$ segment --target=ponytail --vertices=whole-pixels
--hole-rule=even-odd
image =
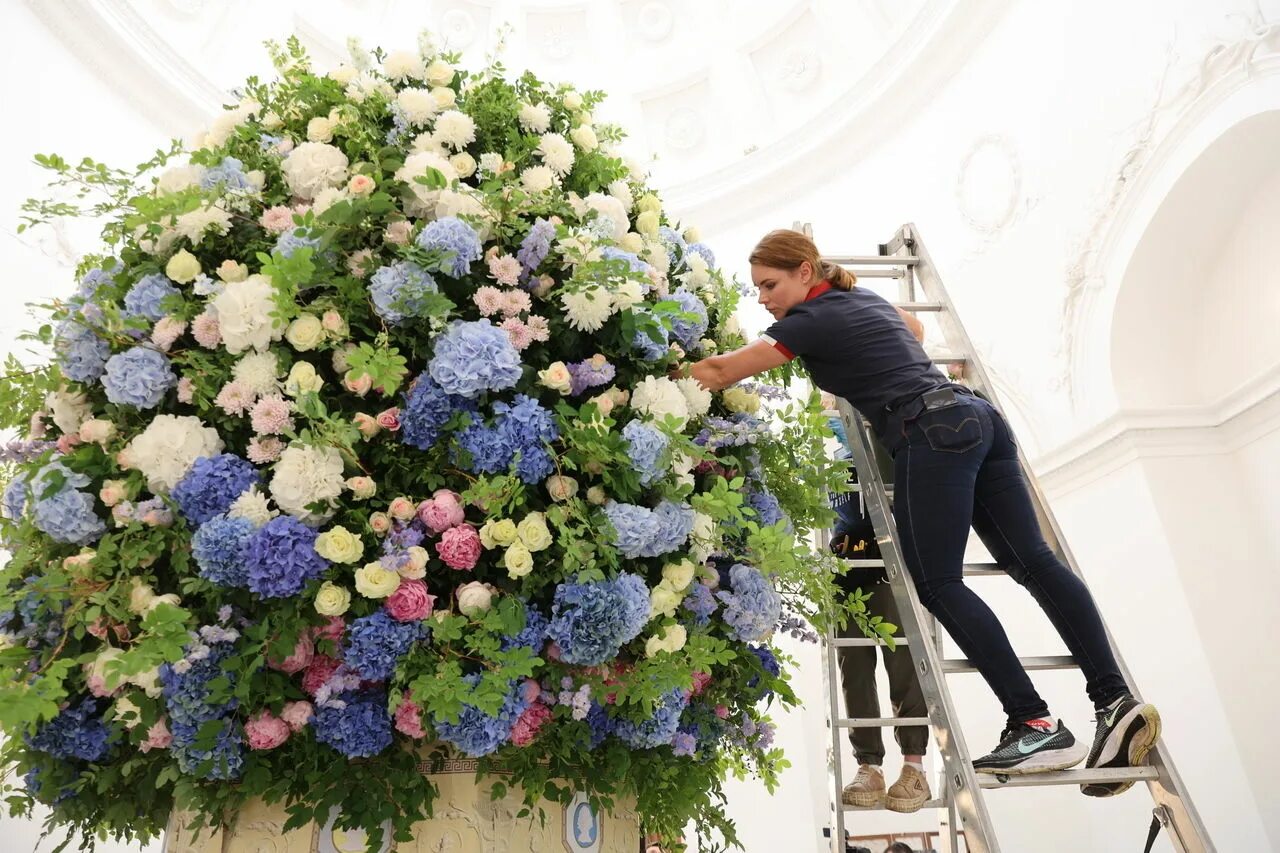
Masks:
[[[822,259],[816,246],[808,236],[794,230],[781,229],[770,232],[761,239],[749,256],[749,263],[793,271],[806,261],[810,263],[816,275],[830,283],[834,289],[848,291],[856,285],[856,277],[851,271]]]
[[[846,291],[851,290],[856,284],[856,275],[850,271],[836,264],[826,261],[821,261],[821,276],[830,283],[834,289]]]

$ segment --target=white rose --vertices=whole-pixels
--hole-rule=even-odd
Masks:
[[[328,143],[332,141],[335,126],[335,122],[326,117],[317,116],[309,120],[306,131],[307,138],[310,142],[317,143]]]
[[[669,617],[674,615],[676,610],[684,598],[683,594],[676,590],[670,582],[664,579],[651,590],[650,597],[650,619],[660,615]]]
[[[438,108],[442,110],[451,108],[455,106],[457,101],[457,96],[454,90],[446,86],[441,86],[432,89],[430,93]]]
[[[468,616],[475,616],[490,609],[496,589],[488,584],[472,581],[458,588],[457,592],[458,606],[459,611]]]
[[[347,182],[349,161],[341,150],[329,144],[309,141],[297,146],[281,163],[281,170],[292,193],[305,200],[311,200],[323,189],[330,187],[340,187]]]
[[[319,375],[314,366],[305,361],[299,361],[294,363],[285,382],[285,392],[288,396],[296,398],[306,393],[318,392],[323,387],[324,381]]]
[[[385,598],[395,592],[398,588],[402,579],[398,573],[385,568],[378,562],[371,562],[355,571],[355,584],[357,591],[368,598],[379,599]]]
[[[284,331],[283,323],[271,316],[275,309],[275,289],[269,277],[256,273],[244,281],[227,283],[223,291],[209,304],[218,319],[222,340],[230,354],[237,354],[251,348],[260,351],[265,350],[271,342],[281,339]]]
[[[569,134],[574,143],[581,149],[586,152],[594,151],[599,145],[597,136],[593,128],[588,125],[582,125],[574,128]]]
[[[476,160],[469,154],[465,152],[461,152],[450,157],[450,163],[454,168],[460,178],[466,178],[471,176],[476,173],[477,165]]]
[[[426,81],[433,86],[440,87],[448,86],[452,82],[456,72],[452,65],[440,59],[435,59],[426,67],[425,76]]]
[[[577,92],[572,90],[565,93],[563,97],[564,106],[571,111],[576,111],[581,109],[584,103],[581,95]]]
[[[683,648],[687,640],[687,632],[683,625],[666,625],[660,635],[651,636],[646,642],[646,657],[651,658],[660,653],[673,653]]]
[[[126,450],[133,467],[142,472],[147,480],[149,490],[156,495],[165,495],[186,475],[197,458],[218,455],[225,447],[216,430],[206,426],[195,416],[157,415],[144,430],[131,441]]]
[[[112,717],[130,730],[136,727],[141,721],[141,710],[139,706],[126,696],[121,696],[114,701],[111,711]]]
[[[697,560],[704,561],[709,558],[719,545],[718,525],[710,515],[695,511],[693,524],[690,536],[690,549]]]
[[[674,590],[682,592],[689,586],[696,572],[696,565],[686,558],[676,562],[664,565],[662,573],[663,579],[669,582]]]
[[[294,349],[303,352],[315,349],[325,338],[325,331],[319,318],[312,314],[305,313],[292,320],[285,334],[286,339]]]
[[[556,474],[548,477],[545,484],[552,501],[561,502],[571,499],[577,492],[579,487],[577,481],[570,477]]]
[[[45,400],[45,406],[58,428],[66,435],[78,435],[81,425],[91,417],[91,408],[87,398],[83,393],[64,390],[47,393]]]
[[[110,421],[102,419],[91,418],[80,424],[79,435],[82,441],[97,444],[104,446],[117,434],[115,424]]]
[[[167,263],[165,269],[166,276],[175,282],[184,284],[191,281],[201,274],[202,268],[197,258],[183,248],[173,255]]]
[[[683,427],[689,417],[689,408],[684,395],[676,383],[665,377],[648,376],[635,386],[630,403],[633,409],[658,421],[669,415],[674,416]]]
[[[503,560],[503,564],[507,569],[509,578],[516,579],[526,576],[531,573],[533,566],[533,559],[530,550],[518,542],[507,548]]]
[[[275,465],[269,488],[273,498],[282,511],[307,523],[315,523],[331,515],[334,504],[344,488],[343,461],[337,449],[331,446],[321,447],[294,444],[286,448]],[[322,501],[330,508],[319,513],[308,510],[308,505]]]
[[[567,367],[563,362],[558,361],[553,363],[545,369],[538,372],[539,381],[543,386],[556,391],[562,395],[568,395],[572,388],[572,377]]]

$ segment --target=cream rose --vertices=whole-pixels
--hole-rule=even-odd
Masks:
[[[530,512],[519,524],[517,530],[519,541],[532,552],[544,550],[552,544],[553,538],[546,524],[545,515],[541,512]]]
[[[326,580],[321,586],[317,593],[314,604],[317,613],[324,616],[341,616],[347,611],[350,605],[351,597],[349,590]]]
[[[197,258],[185,249],[183,249],[173,255],[167,263],[165,269],[166,276],[176,282],[184,284],[191,281],[201,274],[202,268]]]
[[[650,637],[646,642],[646,657],[652,658],[660,653],[673,653],[683,648],[687,640],[687,632],[684,626],[678,624],[665,626],[661,634]]]
[[[507,569],[509,578],[515,579],[526,576],[533,570],[533,557],[529,550],[520,541],[509,546],[504,555],[503,564]]]
[[[539,381],[542,385],[563,395],[568,395],[572,389],[572,377],[565,363],[557,360],[543,370],[538,372]]]
[[[377,562],[371,562],[355,571],[355,584],[357,591],[368,598],[381,599],[391,595],[400,586],[401,576],[397,573],[387,569]]]
[[[674,590],[682,592],[689,586],[696,572],[697,567],[693,562],[687,559],[664,565],[662,573],[664,580],[670,583]]]
[[[323,387],[324,381],[320,376],[313,365],[305,361],[299,361],[294,363],[285,381],[285,393],[292,397],[299,397],[306,393],[312,393],[317,392]]]
[[[325,330],[319,318],[309,313],[303,313],[291,322],[285,334],[286,339],[294,349],[303,352],[315,349],[325,338]]]
[[[516,523],[510,519],[491,520],[484,523],[479,532],[481,541],[485,548],[490,549],[497,547],[506,547],[514,543],[518,537],[518,529]]]
[[[336,526],[318,535],[314,545],[315,551],[322,557],[334,563],[354,563],[362,557],[364,552],[364,546],[362,540],[355,534],[341,526]]]
[[[490,609],[496,590],[493,586],[476,581],[472,581],[458,588],[457,593],[458,607],[459,611],[468,616],[475,616]]]

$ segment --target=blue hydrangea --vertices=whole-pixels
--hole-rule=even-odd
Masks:
[[[422,450],[430,450],[439,439],[441,430],[453,415],[460,411],[476,412],[476,403],[462,396],[447,393],[428,374],[422,374],[410,387],[405,396],[400,416],[401,427],[400,436],[404,443]]]
[[[682,606],[691,613],[697,626],[705,626],[709,624],[710,618],[718,606],[714,595],[709,587],[701,583],[694,583],[690,587],[688,592],[682,602]]]
[[[776,678],[781,675],[781,666],[775,654],[766,644],[757,646],[748,646],[749,651],[757,658],[765,672]],[[753,676],[746,685],[750,688],[755,687],[759,682],[759,676]]]
[[[538,218],[522,241],[516,256],[523,268],[522,278],[526,280],[540,265],[549,253],[551,244],[555,237],[556,229],[554,224],[543,218]]]
[[[437,716],[431,721],[440,739],[452,744],[469,757],[481,757],[492,753],[509,740],[512,729],[527,706],[521,695],[520,682],[513,680],[509,685],[503,703],[496,716],[492,716],[473,705],[464,703],[456,722],[448,722]],[[464,677],[464,681],[474,688],[479,684],[481,676],[476,673]]]
[[[612,527],[612,543],[627,559],[635,559],[648,549],[658,530],[658,524],[651,509],[636,505],[611,501],[604,506],[604,511]]]
[[[85,323],[67,319],[58,326],[54,342],[54,349],[63,375],[74,381],[88,383],[94,382],[102,375],[107,360],[110,356],[110,344]]]
[[[179,770],[185,774],[208,780],[233,780],[239,777],[243,767],[245,749],[242,729],[233,719],[227,718],[221,720],[210,743],[207,734],[203,739],[200,735],[200,727],[175,723],[171,725],[172,740],[170,751],[176,757]]]
[[[666,473],[662,465],[663,457],[669,443],[667,436],[654,426],[638,420],[633,420],[624,427],[623,435],[628,444],[628,454],[634,469],[640,473],[641,484],[648,485]]]
[[[95,513],[93,495],[66,487],[53,496],[35,501],[34,510],[34,522],[36,527],[56,541],[69,544],[85,545],[95,541],[106,532],[105,523]]]
[[[456,279],[464,277],[469,271],[471,264],[483,256],[483,245],[475,229],[458,217],[443,217],[427,224],[416,238],[417,245],[424,250],[442,252],[443,256],[437,268],[440,272],[450,275]]]
[[[715,256],[713,252],[705,243],[700,242],[696,242],[687,245],[685,249],[685,258],[692,254],[700,256],[706,263],[709,268],[714,268],[716,264]]]
[[[670,264],[673,269],[677,267],[677,263],[684,254],[687,244],[682,234],[669,226],[660,226],[658,234],[660,242],[666,247]]]
[[[448,393],[473,398],[483,391],[497,391],[513,387],[521,377],[520,356],[504,330],[494,325],[486,318],[476,321],[454,321],[436,341],[435,353],[428,366],[429,375]]]
[[[178,380],[172,369],[168,357],[151,347],[137,346],[111,357],[106,363],[102,383],[109,401],[118,405],[125,405],[140,409],[151,409],[159,405],[169,390],[176,385]]]
[[[705,334],[708,326],[707,308],[700,298],[687,289],[682,287],[671,293],[671,299],[679,303],[681,312],[670,316],[672,331],[676,339],[686,351],[694,349]],[[684,315],[694,315],[694,319],[690,319]]]
[[[112,284],[115,277],[123,268],[118,260],[113,259],[108,267],[99,267],[88,270],[79,280],[76,292],[68,299],[68,303],[74,306],[81,306],[94,299],[98,291],[102,286]]]
[[[177,663],[165,663],[160,666],[160,681],[166,708],[172,725],[198,728],[201,724],[230,715],[237,708],[238,702],[231,694],[234,683],[233,673],[222,666],[222,662],[234,654],[235,648],[231,642],[219,642],[206,645],[196,638],[185,649],[186,657]],[[223,685],[218,690],[218,701],[214,697],[214,688],[210,685],[216,681]]]
[[[379,690],[340,693],[337,700],[317,709],[312,723],[317,741],[327,745],[349,758],[373,757],[392,745],[392,720],[387,708],[387,695]]]
[[[517,449],[509,440],[506,433],[497,426],[489,426],[482,423],[472,423],[458,434],[458,447],[470,455],[470,462],[465,468],[472,473],[494,473],[505,472],[509,467]]]
[[[28,499],[28,486],[27,479],[23,474],[18,474],[9,482],[4,491],[2,500],[6,518],[15,519],[21,518],[25,510]]]
[[[692,531],[694,520],[694,511],[690,506],[665,500],[652,510],[657,529],[653,539],[639,555],[649,557],[658,557],[680,548],[686,543]]]
[[[777,498],[762,484],[757,483],[754,487],[748,490],[745,503],[757,513],[756,522],[762,526],[771,526],[783,520],[784,516]]]
[[[691,735],[695,740],[697,749],[707,749],[716,745],[724,735],[729,724],[715,715],[714,705],[702,702],[693,702],[688,705],[681,718],[679,732]]]
[[[636,315],[637,319],[649,319],[654,321],[636,329],[633,337],[632,348],[644,361],[651,362],[661,359],[669,352],[669,333],[665,325],[658,321],[654,313],[646,309],[636,308],[632,310]],[[656,332],[659,339],[655,340],[649,332]]]
[[[124,315],[131,317],[142,317],[155,322],[162,318],[166,313],[160,306],[169,297],[176,296],[179,292],[165,275],[157,272],[145,276],[133,285],[124,297]]]
[[[24,785],[31,796],[42,802],[52,805],[56,805],[75,796],[75,788],[73,784],[61,784],[56,780],[47,779],[51,772],[47,767],[39,766],[32,766],[23,776]],[[70,764],[60,762],[58,769],[60,776],[65,777],[69,775],[78,778],[79,774]],[[45,793],[45,786],[51,782],[57,786],[57,792],[51,796]]]
[[[286,258],[292,257],[294,253],[300,249],[307,248],[318,250],[322,241],[321,237],[312,235],[308,229],[302,228],[295,228],[282,233],[278,237],[273,252],[278,253]]]
[[[638,635],[648,620],[650,611],[649,592],[645,582],[637,575],[625,573],[611,580],[585,583],[567,583],[558,585],[554,597],[551,620],[547,630],[548,637],[559,645],[562,660],[569,664],[596,665],[616,657],[622,645]]]
[[[736,563],[729,571],[731,590],[718,592],[717,597],[723,604],[722,619],[734,629],[735,637],[744,642],[758,642],[766,638],[773,629],[781,614],[781,599],[769,580],[755,567]]]
[[[677,689],[667,693],[655,705],[653,715],[642,721],[636,722],[624,717],[615,720],[613,734],[636,749],[648,749],[670,744],[678,731],[681,715],[687,705],[687,700],[682,690]]]
[[[244,171],[242,161],[232,157],[224,157],[220,164],[207,169],[201,179],[201,188],[207,190],[221,187],[226,189],[243,190],[253,189],[253,185]]]
[[[387,324],[398,325],[412,317],[422,317],[428,314],[427,295],[439,293],[439,288],[433,277],[419,265],[408,261],[399,261],[381,267],[371,275],[368,287],[376,312]]]
[[[51,462],[41,467],[32,478],[30,484],[31,493],[37,500],[49,497],[58,492],[68,488],[80,489],[89,485],[91,481],[88,475],[73,471],[61,462]]]
[[[625,262],[631,272],[643,274],[647,273],[648,265],[635,254],[615,247],[604,247],[601,251],[601,256],[604,260],[621,261]]]
[[[217,515],[207,520],[199,526],[191,540],[192,553],[197,565],[200,576],[220,586],[235,588],[246,588],[248,584],[247,548],[256,530],[252,522],[244,518]]]
[[[607,360],[586,359],[582,361],[567,364],[571,379],[571,395],[577,396],[590,388],[609,384],[616,376],[616,367]]]
[[[588,725],[590,734],[589,747],[594,750],[614,731],[615,721],[608,713],[605,707],[593,700],[585,720]]]
[[[513,404],[502,402],[495,403],[493,409],[500,418],[499,429],[505,442],[513,446],[518,452],[520,457],[516,464],[517,474],[525,484],[539,483],[555,471],[554,461],[547,447],[560,437],[553,413],[541,405],[537,400],[518,393]]]
[[[549,626],[549,619],[539,610],[525,601],[525,627],[515,636],[503,636],[502,641],[502,647],[504,651],[519,647],[527,648],[536,654],[541,652],[547,638],[547,630]]]
[[[308,581],[319,577],[330,564],[314,550],[317,532],[291,516],[279,516],[269,521],[255,533],[246,550],[249,589],[260,597],[267,598],[289,597],[298,594]]]
[[[237,498],[260,480],[260,473],[253,464],[232,454],[223,453],[213,457],[201,457],[196,460],[189,471],[172,489],[171,495],[188,521],[193,524],[201,524],[217,515],[228,511]]]
[[[398,622],[384,609],[379,609],[372,614],[354,620],[349,627],[343,653],[343,659],[346,666],[368,681],[385,681],[391,677],[399,660],[411,649],[414,643],[426,636],[425,626],[418,622]]]
[[[98,762],[106,757],[114,742],[109,729],[102,719],[102,710],[97,700],[91,697],[84,697],[76,704],[70,705],[51,720],[38,728],[34,736],[27,737],[26,742],[33,749],[64,760],[76,759],[88,762]]]

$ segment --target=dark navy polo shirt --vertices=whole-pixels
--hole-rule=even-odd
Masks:
[[[904,402],[922,393],[949,384],[949,380],[938,371],[893,305],[872,291],[858,286],[843,292],[824,281],[810,289],[805,301],[791,308],[786,315],[768,328],[762,337],[790,359],[799,357],[817,387],[847,400],[870,421],[874,430],[883,437],[887,404]]]

